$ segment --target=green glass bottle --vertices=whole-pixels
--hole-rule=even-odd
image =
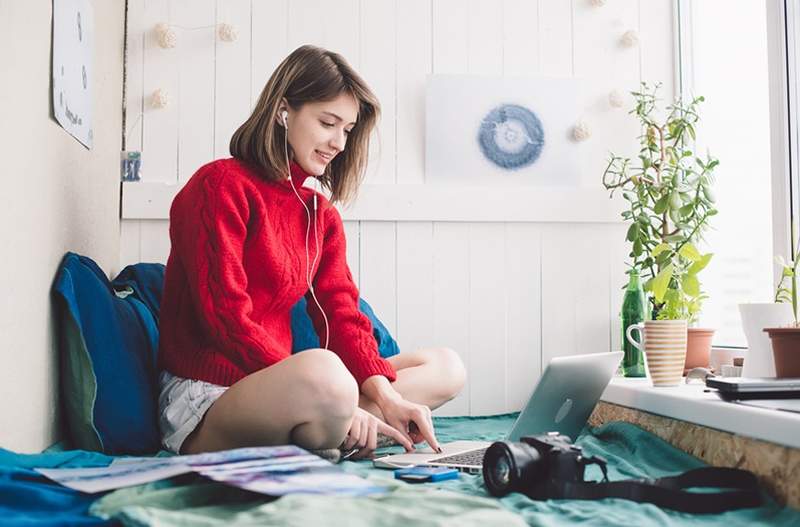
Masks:
[[[642,287],[638,271],[634,269],[629,272],[629,281],[624,295],[621,312],[622,330],[622,346],[624,353],[622,364],[622,372],[625,377],[646,377],[643,352],[631,344],[626,337],[626,331],[628,327],[642,322],[647,319],[647,299]],[[642,332],[633,332],[633,336],[638,336]]]

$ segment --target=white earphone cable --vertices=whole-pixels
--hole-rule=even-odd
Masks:
[[[307,285],[314,301],[321,313],[325,324],[325,344],[324,349],[329,349],[329,341],[330,331],[328,319],[322,307],[315,294],[314,288],[311,279],[311,275],[313,268],[317,261],[319,256],[319,245],[317,233],[317,228],[316,193],[314,196],[315,201],[314,214],[314,223],[315,255],[313,261],[309,262],[310,257],[309,244],[309,234],[312,221],[310,212],[307,205],[303,200],[296,188],[292,179],[291,170],[288,153],[288,125],[286,115],[284,112],[283,119],[285,128],[284,133],[284,148],[289,181],[293,191],[303,207],[307,216],[307,225],[305,239],[306,273],[306,279]]]

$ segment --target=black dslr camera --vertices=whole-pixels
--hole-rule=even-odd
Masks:
[[[521,492],[535,500],[557,499],[565,497],[566,485],[583,483],[585,467],[594,464],[600,466],[604,477],[603,481],[607,481],[606,460],[598,456],[585,456],[580,446],[573,445],[569,437],[555,432],[551,432],[544,435],[522,437],[520,442],[495,442],[486,451],[483,462],[483,471],[484,481],[490,494],[496,497],[501,497],[511,492]]]

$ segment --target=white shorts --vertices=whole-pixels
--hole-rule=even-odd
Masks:
[[[180,449],[184,441],[198,425],[206,412],[217,399],[223,394],[227,387],[214,384],[203,381],[178,377],[166,371],[162,371],[159,376],[160,393],[159,398],[159,423],[163,448],[175,453],[180,453]]]

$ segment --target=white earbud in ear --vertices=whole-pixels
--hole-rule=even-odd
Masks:
[[[284,110],[281,114],[284,126],[287,128],[288,128],[288,111]]]

